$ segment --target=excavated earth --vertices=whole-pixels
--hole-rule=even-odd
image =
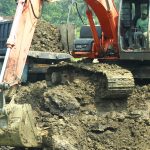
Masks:
[[[99,103],[94,100],[99,98],[99,94],[97,88],[98,82],[90,80],[87,82],[78,79],[71,83],[60,85],[48,87],[47,86],[45,81],[33,83],[25,86],[20,86],[14,93],[14,89],[8,96],[7,100],[9,100],[13,93],[16,103],[27,103],[31,104],[35,114],[38,126],[42,129],[43,133],[48,133],[43,138],[43,147],[47,147],[48,149],[65,150],[149,150],[150,148],[150,85],[140,87],[136,86],[131,95],[126,99],[111,99],[103,100],[99,99]]]

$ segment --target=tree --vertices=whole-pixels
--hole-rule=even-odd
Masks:
[[[82,24],[82,22],[78,15],[75,3],[73,6],[70,4],[72,4],[72,0],[63,0],[59,1],[51,3],[44,2],[44,4],[42,14],[42,19],[43,19],[53,24],[56,24],[67,23],[68,14],[69,10],[70,7],[72,6],[69,19],[70,22],[75,24],[77,26],[81,26]],[[16,7],[16,3],[15,0],[1,0],[0,3],[0,15],[3,16],[10,16],[14,15]],[[85,12],[86,10],[86,6],[83,0],[76,0],[77,4],[77,9],[78,7],[79,12],[82,17],[85,24],[88,24],[88,20],[87,20]],[[118,9],[119,6],[119,0],[114,0],[115,3]]]
[[[44,20],[46,20],[52,23],[52,24],[56,24],[67,23],[68,14],[70,6],[72,8],[71,11],[69,18],[69,20],[70,22],[75,24],[77,25],[81,25],[82,23],[79,17],[78,16],[77,10],[76,9],[76,5],[71,6],[71,0],[62,0],[64,1],[60,1],[52,3],[45,3],[43,10],[43,13],[42,18],[43,16]],[[82,17],[83,17],[84,21],[86,21],[85,10],[85,6],[83,2],[83,0],[78,0],[77,2],[77,6],[80,12]]]
[[[15,0],[1,0],[0,3],[0,15],[3,16],[10,16],[14,15],[15,11],[16,4]]]

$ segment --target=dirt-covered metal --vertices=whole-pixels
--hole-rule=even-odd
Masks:
[[[19,105],[21,104],[11,104],[11,103],[9,104],[4,106],[4,108],[5,114],[1,115],[0,118],[0,123],[1,121],[0,128],[0,145],[5,145],[23,147],[39,147],[41,144],[41,139],[39,130],[37,129],[32,110],[31,105],[27,104]],[[2,124],[3,120],[4,121],[3,117],[7,118],[7,125]],[[5,120],[6,122],[6,119]]]

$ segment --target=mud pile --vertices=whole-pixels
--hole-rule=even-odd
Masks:
[[[60,32],[58,28],[45,21],[38,21],[35,31],[34,36],[32,41],[30,50],[33,51],[41,51],[58,52],[65,52],[65,50],[63,48],[63,44],[61,42],[61,36]]]
[[[17,93],[15,96],[15,101],[18,103],[29,103],[32,105],[37,120],[38,126],[48,133],[43,139],[43,147],[48,147],[48,149],[71,150],[118,150],[146,150],[150,149],[150,85],[145,86],[141,87],[136,87],[131,95],[128,99],[116,100],[109,99],[104,101],[105,100],[99,100],[99,103],[95,103],[95,101],[99,96],[95,89],[96,89],[97,83],[92,81],[86,82],[78,79],[72,83],[68,83],[65,85],[61,85],[49,87],[48,88],[45,81],[39,82],[25,86],[20,87],[17,91]]]

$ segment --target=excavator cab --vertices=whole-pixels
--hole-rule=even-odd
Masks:
[[[92,49],[92,46],[94,41],[90,26],[89,25],[85,25],[81,27],[80,32],[80,37],[74,40],[74,49],[73,47],[74,52],[82,52],[80,53],[84,52],[82,53],[86,52],[89,53],[87,52],[91,53]],[[100,39],[102,34],[101,27],[98,25],[96,25],[96,29],[98,34],[98,36]]]
[[[148,0],[121,0],[120,9],[119,9],[118,30],[118,34],[119,52],[120,60],[121,62],[125,62],[125,66],[123,63],[124,66],[129,68],[132,72],[133,75],[135,79],[142,80],[149,80],[150,78],[149,73],[150,75],[150,38],[149,34],[150,26],[150,20],[149,22],[150,13],[149,9],[150,1]],[[145,31],[143,32],[141,28],[137,25],[138,20],[142,20],[142,16],[141,18],[143,12],[146,13],[146,19],[147,21],[145,26],[146,28],[146,33]]]
[[[120,57],[121,59],[136,60],[149,60],[150,56],[149,32],[148,32],[150,27],[149,22],[149,0],[136,0],[138,1],[132,0],[121,0],[119,20],[119,25],[118,23],[119,28],[118,29],[119,34],[118,40],[119,38],[120,53]],[[139,27],[137,22],[139,21],[143,20],[147,23],[144,24],[147,29],[147,31],[142,31],[141,27]],[[141,18],[141,17],[144,11],[147,18],[145,20]],[[140,22],[141,24],[143,23],[141,22]]]

